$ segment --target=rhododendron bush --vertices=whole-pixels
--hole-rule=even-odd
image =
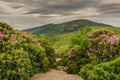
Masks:
[[[7,24],[5,23],[0,23],[0,80],[29,80],[29,77],[38,72],[43,71],[47,71],[49,68],[54,62],[54,61],[49,62],[49,57],[51,58],[55,58],[46,54],[46,51],[43,46],[41,46],[39,39],[35,36],[22,31],[14,30]],[[54,53],[53,51],[52,53]],[[50,52],[49,54],[51,54]]]
[[[119,37],[113,33],[113,32],[106,29],[101,29],[103,28],[99,29],[98,29],[94,31],[93,32],[88,34],[88,36],[90,40],[88,48],[88,52],[92,53],[92,54],[96,55],[96,57],[98,61],[99,62],[103,61],[107,61],[111,59],[116,56],[119,52],[119,47],[120,49],[119,44],[120,44],[119,41]]]
[[[67,68],[67,72],[69,73],[73,73],[78,74],[81,70],[82,66],[84,68],[85,65],[90,64],[93,66],[99,64],[103,62],[105,62],[113,60],[117,57],[119,57],[120,51],[120,40],[119,35],[118,35],[112,31],[108,28],[94,27],[86,27],[84,28],[83,28],[79,30],[79,34],[76,34],[71,40],[71,45],[72,47],[68,54],[68,58],[66,66]],[[64,60],[65,59],[61,60],[64,61]]]
[[[79,74],[80,74],[83,79],[84,77],[84,80],[120,80],[120,57],[117,58],[117,59],[107,62],[105,62],[98,64],[94,66],[92,64],[88,64],[83,67],[82,68]]]

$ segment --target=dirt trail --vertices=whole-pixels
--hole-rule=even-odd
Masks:
[[[67,74],[66,72],[57,70],[51,69],[49,72],[37,74],[33,76],[30,80],[83,80],[80,76],[71,74]]]

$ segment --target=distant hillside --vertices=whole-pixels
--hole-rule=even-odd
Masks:
[[[89,20],[81,19],[80,20],[76,20],[72,21],[59,24],[49,24],[37,27],[24,30],[25,31],[33,33],[37,35],[39,35],[44,34],[48,36],[52,36],[61,34],[75,31],[81,28],[81,27],[90,26],[111,26],[109,25],[108,25],[101,23],[94,22]]]

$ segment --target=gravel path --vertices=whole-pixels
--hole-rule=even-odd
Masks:
[[[67,74],[66,72],[57,70],[51,69],[49,72],[37,74],[33,76],[30,80],[82,80],[82,78],[80,76],[71,74]]]

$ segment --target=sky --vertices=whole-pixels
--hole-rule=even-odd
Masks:
[[[119,27],[120,27],[120,0],[0,0],[0,22],[5,22],[11,25],[13,28],[21,30],[34,27],[39,26],[46,24],[53,23],[61,23],[78,19],[87,19],[98,22],[103,23],[109,24],[112,25]]]

